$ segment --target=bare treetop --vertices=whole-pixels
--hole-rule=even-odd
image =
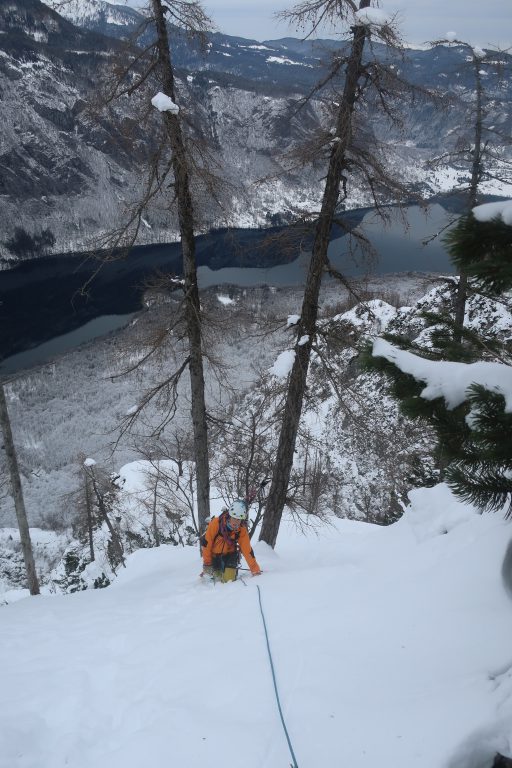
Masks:
[[[169,23],[182,29],[190,36],[201,38],[208,32],[214,30],[214,24],[203,8],[200,2],[196,0],[162,0],[161,3],[163,9]],[[150,2],[142,12],[146,15],[152,16],[152,12]]]
[[[367,26],[370,35],[388,45],[400,47],[400,42],[393,18],[371,6],[371,0],[321,0],[302,0],[292,8],[278,13],[275,16],[286,21],[292,26],[305,33],[306,38],[314,34],[323,26],[334,25],[338,26],[340,22],[345,23],[348,27],[359,26]],[[365,10],[375,11],[375,14],[361,15],[357,12]]]

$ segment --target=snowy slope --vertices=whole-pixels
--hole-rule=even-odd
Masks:
[[[121,27],[128,27],[142,21],[142,16],[135,10],[123,3],[107,2],[103,0],[68,0],[64,3],[60,0],[44,0],[45,4],[79,27],[98,29],[104,32],[108,32],[109,24]]]
[[[498,515],[478,515],[452,498],[444,485],[412,493],[412,505],[399,522],[387,528],[343,520],[303,535],[284,525],[275,552],[260,544],[255,551],[265,573],[259,578],[217,587],[200,581],[197,549],[170,547],[139,551],[130,557],[127,569],[110,588],[62,597],[29,598],[0,610],[0,768],[169,768],[216,768],[220,761],[236,768],[285,768],[291,761],[275,702],[256,587],[260,586],[285,718],[300,768],[335,766],[400,768],[489,767],[496,749],[508,755],[512,749],[512,610],[499,574],[511,527]]]
[[[12,259],[6,245],[22,222],[31,236],[49,228],[56,238],[55,252],[86,249],[116,221],[125,220],[126,209],[138,198],[152,136],[157,141],[157,122],[144,120],[151,98],[160,87],[150,87],[137,98],[122,101],[100,119],[88,106],[97,102],[103,76],[120,45],[120,38],[136,29],[143,17],[130,6],[95,0],[46,0],[3,0],[0,9],[0,59],[0,90],[2,94],[2,154],[7,171],[0,180],[0,257]],[[304,141],[308,155],[311,141],[320,139],[331,126],[324,100],[312,99],[297,112],[299,101],[326,74],[325,64],[336,41],[292,40],[258,42],[214,33],[205,57],[178,35],[172,38],[173,59],[178,69],[178,101],[195,127],[204,131],[212,157],[211,165],[225,182],[222,211],[208,196],[198,195],[199,230],[228,225],[256,226],[317,210],[325,167],[323,154],[314,167],[296,165],[297,151]],[[430,167],[427,161],[447,155],[470,127],[465,107],[472,103],[474,85],[464,66],[466,50],[439,47],[431,51],[413,51],[397,64],[401,77],[428,89],[438,87],[450,100],[449,110],[417,99],[405,108],[403,129],[395,130],[370,103],[359,119],[374,131],[377,140],[389,148],[379,159],[400,182],[428,196],[467,185],[467,172],[450,161]],[[485,74],[488,121],[506,137],[511,131],[511,89],[507,80],[490,73]],[[141,243],[176,239],[177,218],[169,218],[168,203],[153,200],[144,216],[148,224],[138,235]],[[349,209],[373,204],[366,182],[356,174],[351,177],[345,206]],[[484,182],[481,191],[487,194],[512,194],[508,169],[497,161],[492,182]],[[502,54],[504,68],[509,65],[509,54]]]

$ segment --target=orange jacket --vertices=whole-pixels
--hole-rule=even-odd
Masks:
[[[237,540],[240,549],[252,573],[255,574],[260,574],[260,568],[255,558],[251,545],[249,534],[246,527],[243,525],[236,531],[230,531],[229,536],[230,542],[226,541],[224,537],[219,533],[220,517],[214,517],[209,524],[204,537],[203,541],[206,542],[202,550],[203,561],[205,566],[212,565],[212,556],[217,555],[235,552]]]

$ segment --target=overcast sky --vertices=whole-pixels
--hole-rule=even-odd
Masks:
[[[512,42],[512,0],[388,0],[382,0],[379,7],[388,12],[398,11],[402,20],[400,27],[406,43],[417,44],[442,37],[449,31],[455,31],[459,38],[481,47],[493,45],[510,46]],[[275,20],[273,12],[293,6],[293,0],[207,0],[203,0],[203,5],[221,32],[228,34],[257,40],[274,39],[287,36],[301,37],[300,33]],[[128,0],[131,5],[141,5],[143,0]],[[334,35],[325,33],[325,37]]]

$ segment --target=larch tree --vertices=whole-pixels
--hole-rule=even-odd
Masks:
[[[497,125],[488,104],[496,96],[484,80],[493,72],[499,81],[500,75],[505,71],[506,63],[496,50],[485,50],[451,36],[437,41],[432,44],[460,48],[466,56],[465,68],[470,71],[474,86],[474,98],[464,104],[464,113],[467,117],[461,130],[454,148],[432,160],[430,166],[435,167],[448,162],[466,173],[466,178],[458,188],[465,196],[465,210],[468,214],[479,202],[483,183],[493,181],[506,184],[511,182],[512,164],[503,154],[503,149],[511,143],[510,136]],[[456,342],[461,343],[468,289],[468,275],[461,270],[455,299],[454,316],[454,334]]]
[[[3,383],[0,383],[0,426],[2,431],[12,494],[14,503],[20,536],[20,541],[25,565],[28,587],[31,595],[40,595],[39,583],[35,565],[29,527],[26,512],[20,474],[10,421]]]
[[[330,77],[335,78],[345,72],[342,91],[334,99],[334,127],[327,135],[324,145],[329,157],[321,208],[316,223],[300,318],[297,324],[297,340],[293,365],[288,380],[288,389],[283,412],[277,451],[260,537],[271,546],[275,546],[289,485],[309,366],[315,338],[322,277],[329,268],[327,254],[333,222],[340,220],[337,216],[341,191],[346,198],[350,175],[359,175],[378,208],[382,202],[382,191],[387,190],[387,198],[400,196],[400,185],[385,173],[378,159],[377,142],[371,139],[365,143],[366,125],[356,120],[356,108],[363,105],[365,94],[373,93],[387,117],[392,118],[393,102],[389,95],[397,80],[394,70],[371,56],[372,41],[376,40],[396,49],[399,45],[398,37],[392,26],[378,9],[370,7],[372,0],[304,0],[291,11],[283,14],[290,22],[312,33],[324,22],[341,23],[350,26],[351,36],[347,54],[342,51],[333,61]],[[367,48],[370,52],[369,60],[364,58]]]
[[[175,191],[177,202],[183,261],[184,281],[184,304],[189,350],[188,364],[191,387],[191,411],[193,427],[197,490],[198,520],[200,529],[209,514],[209,503],[210,489],[207,422],[201,334],[201,313],[195,256],[194,211],[190,185],[189,163],[179,116],[167,110],[163,114],[171,151]],[[157,34],[158,68],[164,92],[175,104],[176,92],[165,15],[166,8],[173,13],[173,5],[178,11],[178,19],[184,15],[190,25],[196,18],[195,24],[204,24],[206,20],[198,3],[177,3],[151,0]]]
[[[194,153],[194,139],[187,130],[188,120],[180,103],[169,38],[170,26],[203,41],[211,23],[197,0],[150,0],[142,11],[146,20],[127,48],[124,59],[118,63],[103,88],[102,102],[104,106],[128,97],[132,99],[136,108],[147,109],[152,94],[151,104],[160,112],[160,136],[151,136],[151,121],[146,143],[155,145],[147,160],[148,172],[140,198],[131,208],[127,219],[122,226],[108,237],[108,251],[113,254],[119,250],[126,251],[136,242],[147,215],[148,206],[157,199],[166,207],[172,219],[176,212],[182,255],[183,280],[176,280],[169,290],[182,290],[181,311],[155,340],[152,352],[144,356],[143,362],[164,343],[178,324],[183,324],[186,356],[173,373],[151,390],[125,422],[124,429],[129,428],[152,399],[167,393],[171,418],[176,408],[177,389],[180,378],[187,369],[189,373],[193,448],[196,471],[198,516],[200,528],[209,516],[210,487],[207,414],[205,394],[204,355],[202,336],[202,319],[197,276],[195,238],[196,216],[196,200],[193,194],[194,179],[200,178],[211,194],[215,196],[213,176],[207,172],[204,148]],[[157,431],[170,421],[170,417],[164,416]]]

